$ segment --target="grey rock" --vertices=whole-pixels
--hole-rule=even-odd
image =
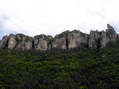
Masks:
[[[8,44],[8,49],[14,49],[15,48],[17,43],[15,35],[11,34],[9,37]]]
[[[27,50],[32,50],[33,48],[33,38],[28,36],[26,36],[22,34],[18,34],[16,35],[17,43],[16,49]]]
[[[4,36],[0,42],[0,49],[6,48],[8,43],[8,36]]]
[[[51,39],[52,39],[52,36],[48,36],[41,34],[43,35],[38,35],[34,37],[34,48],[37,50],[48,50],[51,44],[49,44]]]
[[[53,48],[65,49],[70,48],[75,48],[79,47],[79,48],[87,45],[88,43],[88,35],[81,32],[77,30],[73,30],[75,31],[66,31],[58,35],[54,38],[53,44]]]
[[[118,36],[114,29],[111,25],[107,24],[107,28],[106,31],[100,31],[102,32],[96,31],[91,31],[89,37],[89,47],[92,48],[102,48],[106,47],[107,43],[117,41],[115,40],[119,37]]]
[[[68,31],[66,31],[62,33],[55,36],[52,44],[53,48],[62,49],[67,49],[68,47],[67,48],[68,39],[68,35],[71,33]]]
[[[101,32],[95,31],[91,31],[89,37],[89,47],[92,48],[98,48],[101,44],[100,45],[102,35]]]
[[[102,48],[106,47],[106,45],[110,42],[115,42],[119,37],[119,36],[115,31],[113,27],[109,24],[107,24],[107,28],[106,31],[91,31],[90,34],[83,33],[77,30],[71,31],[66,31],[62,33],[57,35],[53,38],[52,36],[46,35],[40,34],[42,35],[38,35],[34,37],[30,37],[23,34],[19,34],[13,35],[15,34],[11,34],[8,36],[4,36],[0,42],[0,49],[11,49],[28,50],[51,50],[52,48],[63,49],[80,48]]]
[[[114,29],[111,25],[107,24],[106,35],[106,39],[107,37],[106,41],[108,42],[112,41],[116,41],[116,40],[118,36]]]
[[[88,43],[88,35],[81,32],[77,30],[74,30],[73,32],[72,30],[68,36],[68,40],[69,44],[68,42],[69,46],[68,44],[69,47],[67,48],[79,48],[86,47]]]

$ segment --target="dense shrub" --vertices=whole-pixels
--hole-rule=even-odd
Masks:
[[[51,51],[45,51],[47,52],[39,51],[22,51],[4,50],[0,50],[0,89],[118,89],[119,87],[119,48],[116,46],[111,46],[110,48],[106,48],[98,50],[92,49],[94,50],[88,49],[77,49],[61,50],[55,49]]]

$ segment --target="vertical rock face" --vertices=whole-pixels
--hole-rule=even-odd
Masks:
[[[24,44],[25,40],[25,35],[21,34],[17,34],[16,36],[17,44],[15,49],[18,49],[25,50],[24,45],[25,47],[25,42]]]
[[[22,34],[17,34],[16,37],[17,44],[16,49],[27,50],[31,50],[33,45],[33,38],[28,36],[26,36]]]
[[[11,34],[9,37],[8,44],[8,49],[14,49],[15,48],[17,43],[15,35]]]
[[[67,47],[68,45],[67,42],[68,44],[68,39],[69,31],[66,31],[58,35],[56,35],[54,39],[52,44],[53,46],[53,48],[64,49],[69,48]],[[66,45],[66,44],[67,44],[67,45]]]
[[[102,31],[101,34],[101,38],[100,42],[101,46],[99,47],[103,48],[106,47],[107,43],[108,43],[107,40],[107,35],[106,37],[107,33],[104,31]]]
[[[69,48],[75,48],[80,47],[87,46],[88,42],[88,35],[76,30],[72,31],[66,31],[58,35],[54,38],[53,45],[54,48],[66,49]]]
[[[62,49],[80,48],[102,48],[106,47],[107,43],[111,42],[115,42],[119,36],[115,31],[113,27],[111,25],[107,24],[107,28],[106,31],[91,31],[90,34],[83,33],[77,30],[71,31],[66,31],[58,35],[57,35],[53,38],[52,36],[42,35],[38,35],[34,37],[30,37],[23,34],[17,34],[15,35],[11,34],[8,36],[4,36],[2,40],[0,40],[0,49],[10,49],[27,50],[48,50],[53,48]]]
[[[11,34],[8,36],[3,37],[3,38],[0,43],[0,47],[1,49],[5,48],[12,49],[27,50],[31,50],[33,45],[33,38],[31,37],[26,36],[22,34],[19,34],[15,35]]]
[[[51,36],[41,35],[37,35],[39,36],[35,36],[34,39],[34,48],[37,50],[48,50],[50,45],[52,44],[49,44],[51,39],[53,38]]]
[[[4,36],[0,42],[0,49],[6,48],[7,46],[8,40],[8,36]]]
[[[107,24],[107,28],[106,31],[100,31],[102,32],[96,31],[92,31],[90,32],[89,41],[89,47],[92,48],[104,48],[108,42],[111,42],[116,41],[116,40],[118,36],[116,33],[114,29],[111,25]]]
[[[98,48],[102,46],[101,43],[102,38],[103,40],[103,33],[105,35],[103,32],[93,31],[90,32],[89,41],[89,47],[92,48]]]
[[[75,30],[71,32],[68,37],[69,43],[68,42],[69,46],[68,44],[69,48],[75,48],[79,47],[77,48],[87,47],[88,41],[88,35],[76,30]]]
[[[90,32],[89,41],[89,47],[92,48],[101,48],[105,47],[107,43],[107,39],[106,35],[107,33],[103,31],[100,32],[96,31],[92,31]]]
[[[108,42],[111,41],[115,41],[117,39],[117,35],[114,29],[111,25],[107,24],[106,35],[107,40],[106,38],[107,43]]]

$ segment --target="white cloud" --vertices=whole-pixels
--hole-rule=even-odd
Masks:
[[[119,1],[117,0],[0,0],[0,16],[2,17],[4,16],[8,18],[2,23],[2,28],[4,28],[4,31],[9,33],[16,32],[24,33],[30,35],[35,35],[44,33],[45,34],[49,34],[54,35],[59,33],[65,30],[68,30],[79,29],[84,32],[88,32],[87,33],[91,30],[89,29],[97,29],[102,30],[106,28],[106,23],[115,24],[116,28],[118,28],[117,24],[119,23],[119,13],[117,9],[119,8],[118,3]]]

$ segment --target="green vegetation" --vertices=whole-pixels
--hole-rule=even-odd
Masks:
[[[119,89],[119,42],[115,43],[107,46],[109,47],[102,49],[97,49],[93,50],[89,49],[83,49],[59,50],[55,50],[43,52],[39,51],[22,51],[4,50],[0,50],[0,89]]]

